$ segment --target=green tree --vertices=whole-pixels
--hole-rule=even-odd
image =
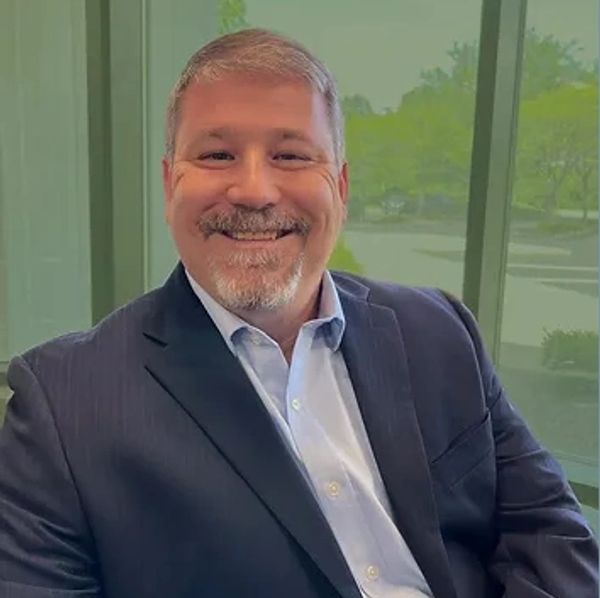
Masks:
[[[521,99],[529,99],[535,97],[541,93],[555,89],[563,85],[575,82],[592,82],[598,67],[597,62],[593,65],[586,65],[579,55],[582,49],[576,40],[562,41],[551,34],[542,35],[533,27],[526,31],[524,43],[524,51],[521,86]],[[456,41],[447,53],[451,60],[450,67],[444,70],[438,67],[423,71],[421,75],[422,84],[416,89],[431,89],[441,92],[449,88],[462,89],[473,95],[476,89],[478,62],[478,45],[476,41],[458,43]]]
[[[435,90],[439,92],[449,88],[460,89],[470,95],[474,94],[476,88],[477,78],[478,52],[478,44],[474,41],[460,43],[454,42],[452,48],[446,53],[452,60],[450,67],[446,70],[436,67],[422,71],[421,76],[422,84],[416,89],[425,90]]]
[[[434,195],[444,195],[460,201],[466,201],[468,196],[469,171],[474,102],[473,94],[462,88],[447,87],[441,94],[438,90],[425,88],[407,96],[397,112],[398,126],[402,133],[406,157],[405,163],[404,190],[415,196]]]
[[[402,187],[404,182],[402,178],[406,170],[399,166],[405,163],[407,158],[405,145],[400,127],[400,123],[395,113],[383,114],[374,114],[365,116],[357,115],[350,115],[346,121],[346,132],[347,154],[348,160],[351,166],[351,192],[353,202],[367,202],[379,196],[387,189],[393,187]]]
[[[590,206],[596,199],[598,157],[597,134],[598,93],[597,85],[569,83],[539,94],[533,99],[525,101],[521,106],[515,194],[521,202],[542,208],[547,214],[552,214],[557,208],[581,208],[585,220]]]
[[[346,132],[348,157],[351,167],[351,216],[360,215],[366,205],[375,201],[389,189],[396,189],[415,198],[431,195],[442,195],[466,202],[468,192],[478,61],[478,44],[474,42],[454,43],[448,52],[451,64],[446,68],[433,68],[422,71],[420,84],[404,96],[398,107],[381,115],[367,109],[368,103],[356,96],[346,99]],[[522,104],[519,133],[517,194],[520,202],[552,211],[559,207],[581,207],[585,218],[597,188],[596,166],[597,162],[597,98],[598,64],[586,65],[580,58],[580,49],[576,42],[564,42],[551,35],[542,36],[534,28],[526,32],[521,91]]]
[[[244,0],[219,0],[218,8],[219,24],[219,34],[221,35],[238,31],[250,27],[246,21],[246,5]]]
[[[466,201],[467,195],[476,72],[477,46],[473,44],[455,44],[448,53],[453,62],[449,70],[433,69],[422,72],[422,83],[404,97],[398,107],[381,115],[356,108],[361,105],[354,101],[347,112],[346,129],[348,155],[352,176],[350,214],[361,213],[364,205],[375,201],[389,190],[395,189],[417,198],[429,195],[443,195]]]
[[[342,109],[345,116],[347,119],[350,115],[354,116],[356,115],[360,116],[373,115],[374,112],[368,99],[360,94],[356,94],[349,96],[345,96],[342,100]]]
[[[527,31],[525,39],[521,87],[521,99],[526,100],[536,97],[542,93],[556,89],[562,86],[578,82],[591,82],[594,77],[594,66],[586,66],[580,57],[581,47],[575,40],[565,41],[560,40],[553,35],[542,35],[532,28]]]

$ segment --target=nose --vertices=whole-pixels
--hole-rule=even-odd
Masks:
[[[276,183],[272,166],[268,163],[268,159],[258,154],[253,154],[244,157],[235,171],[235,178],[228,190],[228,199],[232,204],[259,209],[275,205],[279,200],[281,195]]]

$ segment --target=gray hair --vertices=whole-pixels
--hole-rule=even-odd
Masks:
[[[183,93],[194,82],[201,78],[205,80],[215,80],[227,73],[245,73],[262,74],[281,79],[302,79],[314,90],[321,94],[325,101],[332,139],[336,164],[340,167],[345,158],[344,121],[336,83],[334,78],[326,66],[299,43],[282,35],[263,29],[247,29],[219,37],[198,50],[191,56],[170,94],[167,109],[166,136],[166,154],[169,159],[173,158],[178,125],[180,104]]]

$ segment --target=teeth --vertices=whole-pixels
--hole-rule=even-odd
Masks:
[[[229,235],[233,238],[237,240],[266,241],[277,240],[277,232],[230,232]]]

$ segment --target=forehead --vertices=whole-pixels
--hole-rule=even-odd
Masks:
[[[259,76],[232,74],[214,81],[200,80],[194,82],[186,89],[181,98],[179,110],[179,134],[192,134],[196,131],[210,129],[227,131],[227,133],[274,130],[296,130],[312,137],[316,140],[329,137],[327,107],[324,99],[320,93],[302,80],[282,80]]]

